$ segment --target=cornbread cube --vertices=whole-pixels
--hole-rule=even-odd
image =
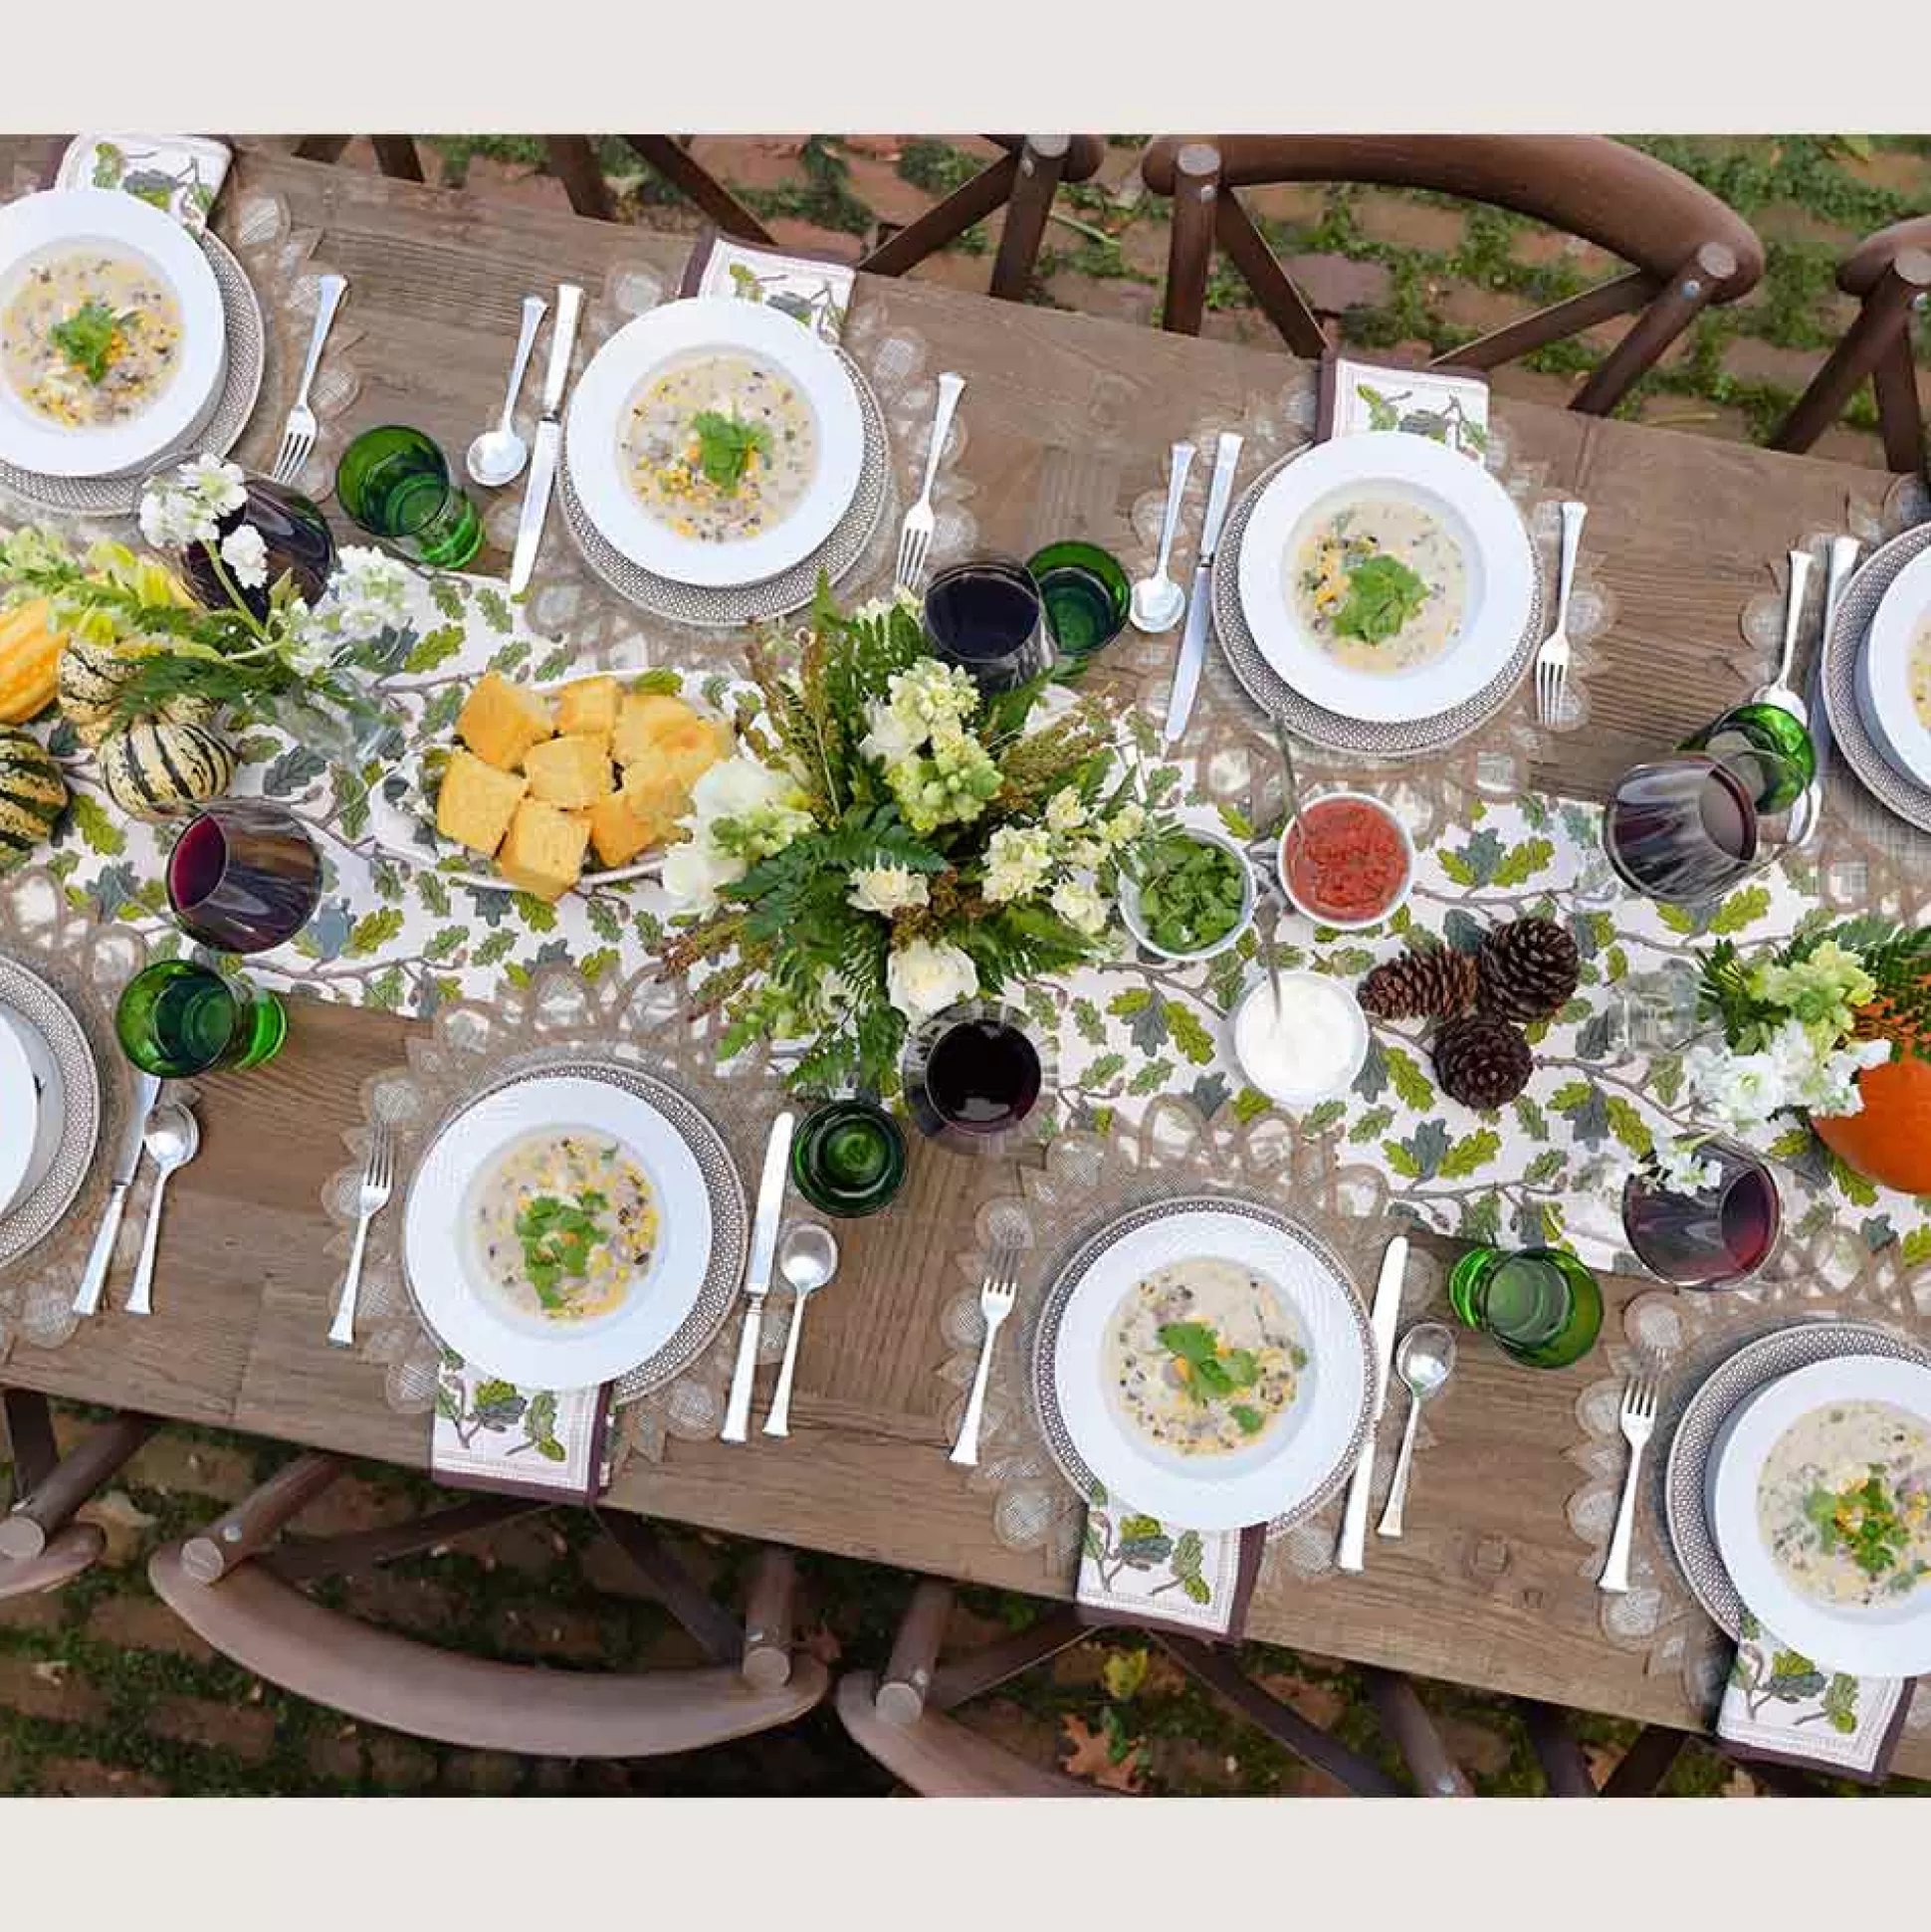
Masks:
[[[695,716],[686,723],[673,725],[660,734],[655,747],[655,754],[667,770],[673,772],[688,792],[706,770],[736,750],[735,735],[729,725],[720,720]]]
[[[457,734],[480,758],[504,771],[516,770],[529,747],[553,737],[554,727],[548,707],[539,696],[515,685],[495,672],[489,672],[476,684],[457,719]]]
[[[600,733],[607,738],[616,725],[621,694],[617,680],[609,675],[576,680],[557,693],[556,724],[559,733],[565,735],[586,735]]]
[[[630,813],[651,828],[653,841],[667,838],[681,818],[691,810],[691,789],[676,773],[659,762],[637,763],[627,768],[621,794]]]
[[[611,767],[606,740],[599,736],[562,736],[533,746],[525,753],[524,761],[532,797],[566,808],[588,807],[613,790]]]
[[[586,816],[537,799],[526,798],[518,807],[507,837],[497,855],[497,867],[509,884],[551,902],[575,885],[581,871],[590,829]]]
[[[661,693],[627,694],[622,701],[612,737],[612,751],[618,763],[626,765],[646,757],[659,740],[670,728],[698,720],[697,711],[682,699]]]
[[[637,853],[663,841],[669,829],[656,816],[637,812],[626,792],[614,791],[594,803],[589,812],[590,837],[600,863],[608,868],[627,864]]]
[[[439,833],[485,855],[495,855],[529,786],[529,780],[521,775],[500,770],[460,748],[452,753],[438,792],[436,824]]]

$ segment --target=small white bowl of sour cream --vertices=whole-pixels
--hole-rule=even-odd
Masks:
[[[1347,1095],[1365,1065],[1370,1045],[1369,1023],[1352,988],[1329,974],[1298,970],[1281,972],[1278,1007],[1272,982],[1264,975],[1243,997],[1233,1016],[1233,1056],[1249,1084],[1287,1111],[1299,1113]]]

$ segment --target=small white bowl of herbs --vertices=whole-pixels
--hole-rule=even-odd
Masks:
[[[1119,900],[1121,916],[1130,934],[1143,949],[1166,961],[1181,962],[1205,961],[1235,946],[1253,922],[1258,892],[1256,877],[1242,845],[1218,825],[1187,816],[1150,841],[1133,875],[1122,879]]]

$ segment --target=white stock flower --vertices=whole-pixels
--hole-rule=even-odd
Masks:
[[[1050,896],[1050,905],[1057,914],[1077,931],[1088,937],[1097,937],[1106,927],[1110,910],[1108,902],[1089,882],[1068,879],[1056,886]]]
[[[1722,1169],[1719,1163],[1703,1156],[1700,1151],[1701,1144],[1690,1137],[1669,1141],[1658,1149],[1655,1158],[1656,1182],[1665,1192],[1693,1196],[1713,1190],[1722,1181]]]
[[[924,747],[930,735],[928,727],[918,720],[902,717],[892,706],[876,701],[866,706],[865,717],[869,729],[859,748],[863,755],[888,768],[903,763]]]
[[[198,542],[215,542],[219,534],[217,519],[192,492],[171,481],[162,479],[150,483],[143,491],[138,510],[138,522],[143,539],[158,550],[184,550]]]
[[[217,517],[226,515],[243,507],[247,500],[246,477],[241,467],[204,453],[181,464],[177,472],[181,484]]]
[[[668,847],[663,861],[661,884],[676,911],[707,914],[716,908],[720,889],[741,879],[749,868],[744,860],[719,852],[707,835],[700,831],[685,841]],[[688,818],[682,822],[689,829],[693,821]]]
[[[975,964],[961,948],[948,942],[915,939],[893,950],[888,963],[887,983],[890,1003],[915,1024],[974,994],[979,987]]]
[[[745,817],[762,807],[796,807],[803,803],[803,795],[793,778],[742,752],[708,767],[696,782],[692,792],[693,815],[705,825],[718,819]]]
[[[1104,828],[1104,835],[1108,844],[1116,847],[1138,838],[1145,827],[1147,815],[1143,806],[1130,800],[1111,815]]]
[[[980,696],[968,672],[928,657],[887,679],[892,710],[905,720],[923,723],[929,731],[945,726],[961,726],[976,711]]]
[[[244,589],[258,589],[266,586],[268,578],[268,556],[266,543],[260,532],[252,526],[244,524],[232,531],[221,540],[220,555],[236,583]]]
[[[371,546],[349,546],[338,552],[336,567],[328,585],[332,621],[344,635],[358,640],[377,637],[386,630],[402,627],[407,618],[409,572],[400,561]]]
[[[1052,867],[1051,836],[1043,827],[1007,827],[994,830],[986,848],[982,895],[988,902],[1001,903],[1033,895],[1044,883]]]
[[[339,648],[338,640],[323,626],[316,621],[308,606],[296,598],[283,612],[284,631],[280,654],[292,670],[305,679],[315,679],[333,665]]]
[[[1087,822],[1087,809],[1074,788],[1067,786],[1056,791],[1048,801],[1045,814],[1046,824],[1053,832],[1063,834],[1079,829]]]
[[[1742,1055],[1726,1049],[1696,1047],[1685,1056],[1684,1072],[1691,1089],[1718,1125],[1745,1135],[1768,1124],[1778,1112],[1793,1104],[1787,1067],[1771,1050]]]
[[[926,877],[906,866],[880,865],[854,870],[848,903],[856,909],[889,917],[902,909],[927,906],[931,897]]]

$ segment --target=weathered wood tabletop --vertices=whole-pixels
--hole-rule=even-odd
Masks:
[[[300,1003],[286,1050],[269,1070],[205,1081],[203,1153],[169,1196],[167,1313],[146,1323],[100,1319],[57,1351],[17,1350],[6,1377],[53,1393],[408,1464],[427,1461],[428,1427],[385,1403],[380,1370],[324,1343],[339,1267],[320,1201],[367,1076],[402,1059],[407,1024],[366,1010]],[[843,1233],[846,1263],[805,1329],[790,1439],[736,1446],[674,1440],[662,1464],[632,1461],[611,1500],[640,1512],[1043,1595],[1070,1593],[1071,1579],[994,1540],[988,1500],[949,1463],[939,1316],[989,1181],[978,1165],[921,1146],[902,1204]],[[1256,1609],[1253,1635],[1441,1678],[1669,1724],[1699,1725],[1675,1674],[1645,1677],[1642,1659],[1602,1639],[1590,1556],[1566,1525],[1578,1395],[1601,1366],[1538,1374],[1471,1346],[1450,1400],[1430,1412],[1436,1438],[1418,1478],[1427,1500],[1400,1546],[1377,1545],[1367,1574],[1270,1594]],[[1546,465],[1551,484],[1590,503],[1589,540],[1618,612],[1591,691],[1594,720],[1539,779],[1568,793],[1600,793],[1626,764],[1708,719],[1734,698],[1739,615],[1787,548],[1811,530],[1842,527],[1847,500],[1881,498],[1885,481],[1866,470],[1500,401],[1518,459]],[[925,336],[939,365],[969,371],[973,502],[985,542],[1023,554],[1050,536],[1084,536],[1125,550],[1132,500],[1157,482],[1165,447],[1214,409],[1236,413],[1269,374],[1255,350],[868,277],[854,299]],[[626,262],[675,278],[685,240],[300,162],[254,145],[239,160],[241,182],[280,194],[351,285],[361,393],[333,434],[398,419],[459,450],[495,409],[522,293],[573,278],[593,288]],[[257,421],[241,454],[260,458],[280,425]],[[1915,1740],[1898,1768],[1931,1773],[1931,1741]],[[42,145],[0,141],[0,167]],[[553,511],[547,543],[568,541]],[[1618,1305],[1638,1284],[1611,1284]]]

